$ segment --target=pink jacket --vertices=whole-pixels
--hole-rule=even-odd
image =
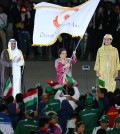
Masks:
[[[59,58],[55,60],[55,67],[57,74],[57,76],[56,81],[59,82],[62,86],[63,82],[63,79],[66,74],[67,74],[72,77],[72,64],[75,64],[77,60],[77,59],[66,58],[65,60],[65,64],[63,64],[61,63],[61,59]],[[71,64],[70,68],[65,69],[63,68],[66,64],[70,63],[71,63]]]

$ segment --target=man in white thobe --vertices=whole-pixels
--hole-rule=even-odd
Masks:
[[[12,84],[13,89],[12,94],[15,99],[17,93],[21,93],[23,89],[22,88],[23,85],[22,80],[22,76],[25,62],[24,64],[24,60],[23,55],[21,51],[21,49],[20,51],[17,47],[17,41],[14,39],[10,39],[9,43],[8,44],[8,49],[3,51],[1,55],[1,62],[0,62],[2,66],[1,67],[1,80],[0,78],[1,89],[2,93],[4,88],[5,83],[9,77],[10,77]]]

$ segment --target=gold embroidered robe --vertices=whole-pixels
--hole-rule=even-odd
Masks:
[[[101,47],[98,50],[96,60],[94,69],[95,71],[99,71],[99,72],[101,76],[98,78],[100,79],[104,81],[105,81],[105,88],[109,91],[115,92],[114,91],[116,87],[116,81],[114,79],[114,75],[116,71],[120,69],[119,56],[117,48],[113,47],[112,45],[106,46],[105,45]]]

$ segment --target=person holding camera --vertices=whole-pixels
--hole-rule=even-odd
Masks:
[[[61,50],[60,48],[58,54],[60,58],[56,59],[55,62],[55,68],[57,73],[57,77],[56,80],[62,85],[66,84],[65,83],[65,80],[66,74],[70,76],[71,78],[72,76],[72,64],[75,64],[77,60],[76,55],[76,51],[73,51],[73,58],[67,58],[67,52],[65,48],[61,48]]]

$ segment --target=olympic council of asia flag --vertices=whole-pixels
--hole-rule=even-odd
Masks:
[[[39,3],[34,6],[36,10],[34,23],[33,38],[33,45],[31,46],[48,46],[54,44],[60,34],[65,33],[72,35],[74,37],[78,37],[78,36],[82,38],[83,37],[89,23],[100,1],[101,0],[89,0],[84,3],[78,6],[72,8],[66,7],[64,7],[57,5],[45,2],[43,2]]]

